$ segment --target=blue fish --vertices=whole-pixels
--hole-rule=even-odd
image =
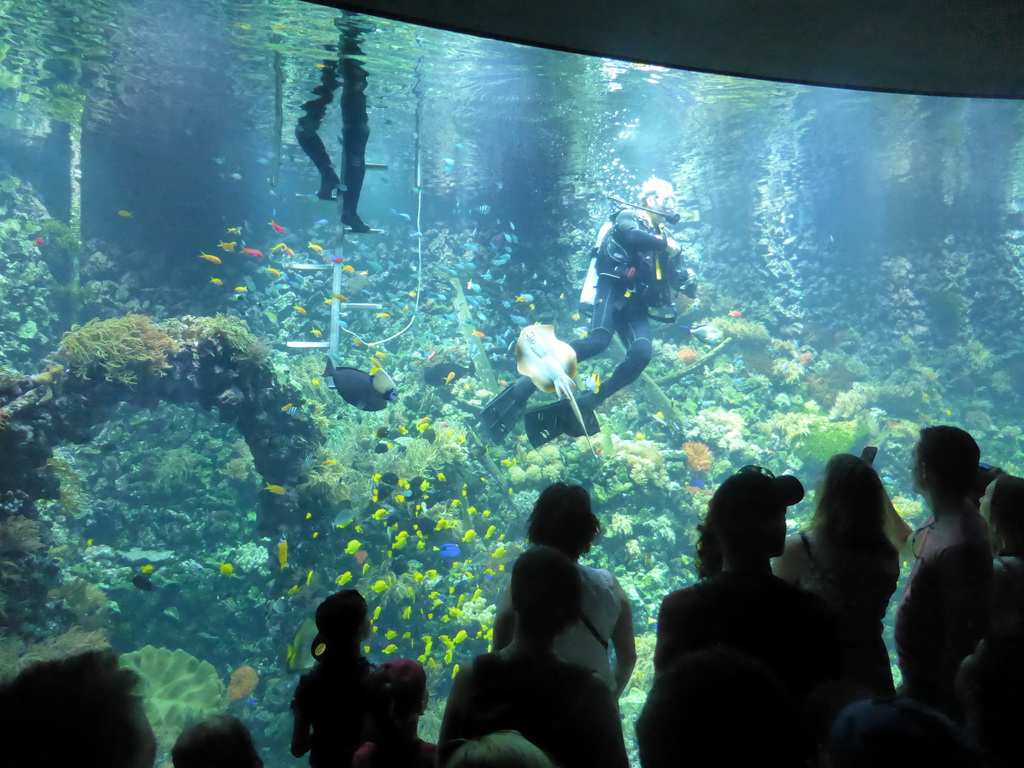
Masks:
[[[376,270],[383,270],[383,266],[378,262],[370,260],[372,261],[367,261],[367,265],[372,268]]]
[[[328,219],[320,219],[313,223],[317,226],[321,225],[325,225],[329,223]]]
[[[442,545],[439,549],[439,553],[442,557],[451,558],[458,557],[461,553],[461,549],[455,544],[450,542]]]
[[[520,315],[511,315],[510,318],[513,322],[524,325],[528,325],[528,320],[524,317]]]
[[[692,487],[702,488],[705,484],[701,479],[695,479],[690,481],[689,485]]]

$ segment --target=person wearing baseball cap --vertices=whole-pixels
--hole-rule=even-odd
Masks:
[[[714,493],[697,544],[700,583],[674,592],[664,599],[659,613],[655,663],[656,676],[664,673],[685,653],[721,646],[733,648],[757,660],[777,675],[799,704],[819,685],[840,676],[839,619],[824,601],[772,575],[770,559],[781,554],[786,539],[786,509],[803,499],[803,486],[797,478],[789,475],[775,477],[768,469],[748,465],[724,481]]]

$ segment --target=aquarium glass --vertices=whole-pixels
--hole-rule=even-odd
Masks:
[[[369,659],[418,658],[427,668],[431,698],[421,733],[433,739],[457,668],[487,650],[499,601],[539,491],[557,480],[586,486],[603,530],[583,562],[612,570],[632,601],[639,661],[621,703],[628,743],[651,680],[658,607],[667,592],[695,583],[695,530],[716,487],[736,468],[750,463],[802,478],[809,496],[789,513],[793,531],[808,523],[822,467],[831,455],[878,445],[876,465],[896,508],[912,526],[928,516],[909,474],[911,450],[922,425],[954,424],[974,434],[986,462],[1024,472],[1021,393],[1024,389],[1024,113],[1017,102],[855,92],[696,74],[479,39],[290,1],[7,0],[0,10],[0,674],[88,648],[110,647],[138,669],[181,667],[189,694],[150,706],[164,751],[188,720],[222,710],[247,722],[268,764],[289,765],[290,697],[310,658],[308,622],[320,601],[341,585],[360,589],[374,612]],[[498,444],[477,426],[481,409],[518,376],[516,344],[527,325],[550,325],[561,342],[585,338],[591,315],[579,296],[600,228],[654,175],[673,184],[681,221],[669,227],[698,283],[696,299],[654,309],[652,356],[641,377],[597,408],[599,431],[589,439],[563,435],[535,448],[519,425]],[[343,116],[345,79],[365,95],[368,136],[358,217],[375,232],[340,234],[343,204],[319,199],[321,178],[296,137],[321,115],[318,136],[338,169],[345,122],[357,137],[360,115]],[[579,393],[597,373],[606,383],[625,352],[619,341],[578,365]],[[372,384],[343,400],[325,373],[336,315],[337,366]],[[557,394],[534,391],[530,408],[556,401]]]

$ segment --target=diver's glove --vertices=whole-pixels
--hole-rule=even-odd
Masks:
[[[670,256],[678,256],[682,251],[681,246],[672,238],[665,235],[665,248]]]
[[[696,275],[692,269],[685,269],[681,268],[677,270],[676,275],[678,290],[692,300],[695,300],[697,296],[698,286]]]

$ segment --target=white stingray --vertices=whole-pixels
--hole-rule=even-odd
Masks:
[[[542,391],[556,393],[560,399],[568,399],[588,441],[591,451],[596,455],[580,411],[572,391],[576,387],[575,378],[577,371],[576,352],[570,345],[558,339],[555,335],[553,326],[535,324],[523,328],[516,346],[516,351],[519,373],[530,377],[536,387]]]

